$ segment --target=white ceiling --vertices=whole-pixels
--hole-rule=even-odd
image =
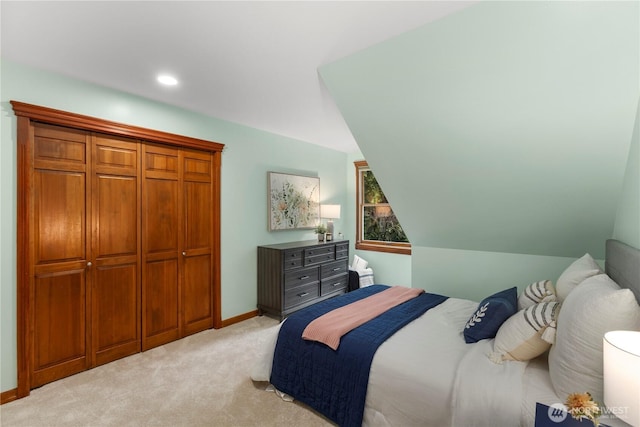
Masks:
[[[192,1],[83,1],[1,1],[1,55],[5,59],[30,65],[215,117],[346,152],[356,151],[357,146],[341,115],[319,78],[317,69],[321,66],[464,8],[473,2],[451,1],[341,1]],[[181,81],[177,87],[160,87],[154,79],[159,72],[171,73]]]

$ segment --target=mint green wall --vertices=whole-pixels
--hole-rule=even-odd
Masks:
[[[587,252],[602,262],[605,240],[613,235],[633,243],[638,241],[638,180],[637,115],[640,44],[639,3],[633,2],[484,2],[320,68],[320,75],[342,113],[369,164],[373,168],[412,243],[411,286],[453,296],[480,299],[491,292],[544,279],[555,280],[571,261]]]
[[[524,286],[539,280],[550,280],[555,284],[562,271],[573,262],[575,258],[501,253],[495,252],[423,247],[414,247],[412,273],[413,287],[422,288],[430,292],[478,301],[495,292],[515,286],[521,291]]]
[[[450,296],[481,300],[492,292],[514,286],[522,287],[535,281],[549,279],[555,283],[560,274],[575,258],[570,258],[487,252],[421,247],[417,247],[412,250],[414,258],[420,260],[413,268],[414,286],[424,288],[431,292],[442,293]],[[619,203],[612,237],[640,249],[640,98],[625,172],[622,196]],[[604,268],[604,260],[599,260],[600,264]]]
[[[320,68],[321,76],[386,193],[414,247],[425,247],[576,258],[587,251],[601,259],[604,255],[603,240],[612,236],[636,112],[640,55],[639,2],[517,2],[483,1],[456,13]],[[414,254],[413,265],[422,263]]]
[[[13,63],[2,60],[0,66],[0,106],[1,110],[0,203],[3,207],[0,219],[0,310],[1,314],[0,339],[0,387],[3,392],[16,386],[16,189],[16,122],[9,101],[15,100],[158,130],[225,143],[222,159],[221,193],[222,203],[221,261],[222,265],[222,318],[226,319],[256,309],[256,245],[288,241],[314,239],[315,235],[309,231],[291,231],[267,232],[267,171],[274,171],[319,176],[321,181],[321,201],[345,205],[353,200],[346,190],[347,154],[209,117]],[[335,222],[337,231],[343,227],[342,219]]]
[[[622,195],[620,203],[618,207],[613,237],[635,247],[640,248],[640,99],[639,97],[635,123],[626,169]]]

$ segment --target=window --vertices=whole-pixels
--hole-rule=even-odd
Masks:
[[[411,245],[374,175],[366,161],[356,161],[355,166],[356,170],[357,226],[356,249],[407,254],[411,254]]]

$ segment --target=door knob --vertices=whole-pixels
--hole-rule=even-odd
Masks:
[[[182,254],[184,256],[188,255],[187,254],[186,251],[183,251]]]
[[[92,262],[87,262],[86,266],[89,267],[93,266],[92,265]]]

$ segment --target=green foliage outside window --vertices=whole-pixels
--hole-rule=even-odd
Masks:
[[[396,216],[390,206],[381,188],[372,172],[368,170],[362,172],[363,194],[363,236],[364,240],[382,241],[389,242],[409,242]]]

